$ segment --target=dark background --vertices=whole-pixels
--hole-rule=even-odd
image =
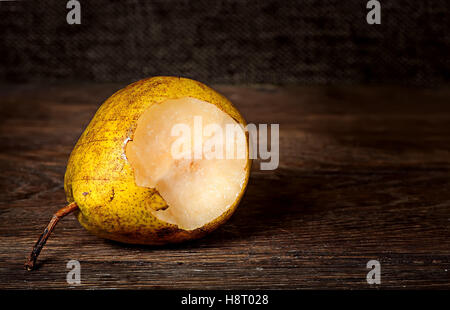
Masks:
[[[178,75],[192,78],[208,83],[248,84],[257,83],[289,84],[368,83],[430,86],[447,84],[450,74],[449,0],[412,1],[380,1],[382,9],[381,25],[367,25],[366,20],[366,0],[336,1],[225,0],[151,0],[94,1],[81,0],[82,25],[68,25],[66,21],[66,0],[38,1],[23,1],[0,2],[1,56],[0,82],[65,81],[129,82],[153,75]]]

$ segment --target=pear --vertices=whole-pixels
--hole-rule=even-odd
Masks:
[[[249,150],[248,134],[245,130],[246,122],[229,100],[204,84],[187,78],[171,77],[153,77],[136,82],[115,93],[103,103],[79,139],[70,156],[65,174],[64,187],[68,205],[56,212],[36,244],[25,266],[29,271],[34,268],[37,257],[58,221],[63,217],[73,212],[83,227],[100,237],[125,243],[155,245],[180,242],[202,237],[226,221],[235,210],[245,191],[248,182],[251,164],[248,154]],[[228,128],[234,128],[234,135],[226,136]]]

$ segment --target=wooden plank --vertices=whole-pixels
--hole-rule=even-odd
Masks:
[[[389,87],[254,87],[220,86],[216,87],[233,101],[250,123],[280,123],[280,167],[274,171],[259,171],[259,163],[255,162],[247,192],[240,206],[228,223],[203,239],[184,244],[159,247],[125,245],[97,238],[84,230],[73,216],[64,219],[57,227],[40,257],[39,269],[33,272],[23,271],[23,264],[36,239],[54,212],[65,204],[63,178],[67,159],[77,139],[102,101],[123,85],[109,84],[87,85],[74,84],[57,86],[29,85],[8,85],[0,87],[0,262],[0,287],[21,289],[66,288],[66,263],[73,258],[81,262],[81,288],[135,288],[222,289],[373,288],[366,283],[366,263],[372,259],[380,260],[382,271],[382,288],[450,288],[450,122],[450,89],[405,89]]]

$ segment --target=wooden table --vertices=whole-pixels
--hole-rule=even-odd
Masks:
[[[78,137],[104,99],[123,86],[115,84],[53,85],[4,85],[0,87],[0,287],[20,289],[68,288],[66,263],[73,258],[81,263],[81,288],[260,289],[289,289],[450,288],[450,89],[444,88],[427,90],[386,87],[250,87],[220,86],[216,87],[234,102],[250,123],[280,123],[280,165],[276,171],[261,171],[255,161],[247,192],[240,206],[229,222],[205,238],[190,243],[160,247],[134,246],[103,240],[92,235],[80,226],[73,215],[61,221],[40,256],[38,269],[33,272],[23,271],[23,264],[36,239],[54,212],[64,205],[63,177],[68,156]],[[370,285],[366,283],[367,262],[373,259],[381,263],[381,285]]]

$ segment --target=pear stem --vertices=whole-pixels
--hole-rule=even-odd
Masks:
[[[62,218],[69,214],[78,209],[78,205],[74,202],[73,202],[57,211],[53,216],[49,223],[42,234],[41,234],[32,251],[27,262],[25,264],[25,268],[29,271],[33,270],[35,267],[36,260],[50,235],[58,222]]]

